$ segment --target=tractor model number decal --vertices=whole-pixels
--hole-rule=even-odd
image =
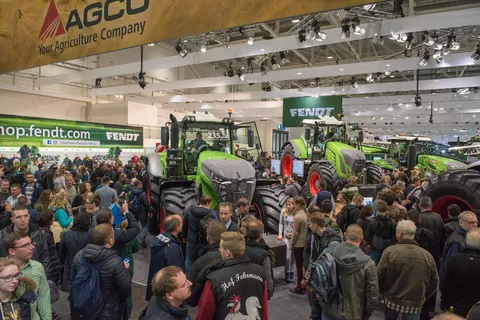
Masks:
[[[208,132],[207,137],[208,140],[229,140],[229,136],[228,131],[223,129],[219,129],[218,131],[212,131]]]

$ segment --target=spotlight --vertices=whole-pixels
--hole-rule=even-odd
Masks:
[[[302,30],[299,30],[298,35],[299,42],[302,43],[306,41],[306,31],[304,29],[300,29]]]
[[[392,71],[388,70],[384,72],[385,76],[390,76],[391,72]]]
[[[398,34],[397,37],[396,41],[402,43],[407,41],[408,37],[408,35],[406,34]]]
[[[139,78],[139,83],[138,81],[139,86],[144,90],[147,85],[147,84],[144,77],[145,75],[145,73],[144,72],[140,72],[139,75],[138,80]]]
[[[313,29],[309,30],[306,34],[306,39],[310,41],[314,40],[316,38],[316,34],[314,30]]]
[[[239,68],[236,72],[236,74],[242,82],[243,81],[245,80],[245,76]]]
[[[318,41],[323,41],[325,40],[327,36],[326,33],[325,33],[321,31],[317,32],[315,39]]]
[[[372,73],[371,73],[367,75],[366,80],[368,82],[374,82],[374,78]]]
[[[267,81],[266,83],[262,83],[262,91],[269,92],[272,90],[270,85]]]
[[[412,46],[413,39],[414,37],[413,38],[413,33],[407,33],[407,37],[405,43],[405,49],[407,50],[411,50]]]
[[[219,66],[218,63],[214,63],[213,66],[214,71],[218,70]]]
[[[384,40],[383,36],[374,36],[374,39],[373,37],[372,42],[379,45],[383,45],[384,44]]]
[[[278,64],[276,59],[275,55],[272,55],[271,59],[272,69],[275,70],[280,68],[280,64]]]
[[[264,62],[262,62],[260,69],[262,76],[265,76],[267,73],[267,64],[265,60]]]
[[[253,73],[253,64],[252,66],[253,57],[249,57],[248,59],[247,57],[247,73]]]
[[[228,37],[227,35],[226,40],[224,44],[227,49],[231,48],[230,39],[231,39],[229,35]]]
[[[475,60],[479,60],[480,58],[480,43],[478,43],[476,47],[475,52],[470,56]]]
[[[255,40],[253,35],[252,34],[248,36],[247,39],[247,44],[252,45],[253,45]]]
[[[95,81],[95,86],[96,88],[100,88],[101,86],[101,84],[102,78],[97,78]]]
[[[284,65],[288,63],[289,63],[289,61],[287,57],[286,58],[286,54],[285,51],[281,51],[283,52],[280,52],[280,56],[281,64]]]
[[[436,60],[437,64],[439,64],[443,63],[444,59],[442,52],[443,51],[435,51],[433,55],[431,56]]]
[[[202,43],[200,47],[200,51],[203,53],[205,53],[208,49],[206,44],[204,43]]]
[[[353,88],[358,88],[359,85],[358,84],[356,78],[356,76],[352,76],[351,80],[351,84]]]
[[[443,44],[439,43],[435,43],[432,47],[433,50],[442,50],[443,48]]]
[[[188,50],[182,47],[180,43],[180,40],[179,40],[176,47],[175,48],[178,54],[183,58],[185,58],[188,54]]]
[[[153,47],[157,44],[155,43],[150,43],[149,42],[148,47]]]
[[[468,88],[461,88],[457,90],[458,94],[463,95],[469,94],[470,93],[470,89]]]
[[[422,66],[422,67],[427,65],[429,61],[430,57],[430,54],[427,50],[426,52],[425,50],[424,57],[420,60],[419,65]]]
[[[414,102],[417,107],[420,107],[422,105],[422,101],[421,96],[417,95],[416,95],[414,99]]]
[[[360,24],[360,20],[358,16],[355,16],[351,21],[352,25],[352,29],[353,29],[355,35],[362,35],[366,33],[365,29],[360,27],[359,24]]]
[[[428,46],[433,46],[431,45],[435,44],[435,40],[434,38],[430,36],[428,31],[424,31],[422,35],[422,40],[424,44]]]
[[[350,38],[351,34],[350,29],[350,19],[346,18],[342,20],[341,25],[342,33],[341,38],[343,39]]]

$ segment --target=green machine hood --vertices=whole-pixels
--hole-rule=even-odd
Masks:
[[[335,167],[337,174],[340,178],[347,179],[353,174],[354,175],[361,173],[366,166],[366,160],[365,156],[362,152],[351,146],[347,144],[340,142],[327,142],[326,149],[326,155],[327,159],[331,161]]]
[[[417,162],[420,170],[423,170],[423,167],[426,166],[430,172],[437,174],[446,171],[459,170],[466,169],[467,165],[459,161],[452,159],[444,157],[432,155],[418,155]]]
[[[205,151],[199,154],[196,182],[197,186],[202,185],[202,193],[211,195],[214,200],[213,207],[219,202],[235,203],[238,199],[243,198],[252,199],[256,184],[255,175],[255,171],[251,163],[232,155],[221,152],[213,151]]]

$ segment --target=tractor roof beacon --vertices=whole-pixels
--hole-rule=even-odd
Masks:
[[[208,114],[199,114],[185,115],[179,122],[174,115],[170,114],[170,121],[161,130],[161,144],[167,148],[159,148],[162,152],[148,155],[147,167],[148,175],[147,192],[151,205],[156,211],[149,216],[149,231],[155,235],[163,231],[163,220],[167,215],[176,214],[182,215],[185,208],[191,205],[196,205],[201,195],[209,195],[213,199],[211,209],[216,209],[221,202],[229,202],[235,206],[238,199],[245,198],[250,199],[253,213],[262,219],[268,232],[276,232],[278,228],[278,222],[280,211],[284,206],[287,198],[283,191],[270,188],[271,181],[265,181],[257,179],[252,163],[236,156],[238,150],[246,150],[247,154],[261,151],[261,143],[254,144],[256,127],[250,124],[235,125],[234,120],[230,117],[219,120]]]

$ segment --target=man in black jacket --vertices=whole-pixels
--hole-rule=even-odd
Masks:
[[[35,248],[32,259],[41,263],[42,263],[47,275],[50,269],[50,258],[48,245],[45,233],[44,231],[40,229],[34,224],[30,224],[30,215],[27,208],[22,206],[18,206],[11,212],[11,220],[13,223],[0,231],[0,257],[7,257],[7,253],[5,250],[3,241],[6,234],[13,232],[24,232],[30,237],[31,241]]]
[[[126,305],[126,298],[131,295],[131,277],[128,271],[130,265],[124,261],[113,248],[115,240],[113,229],[107,224],[100,224],[94,228],[92,235],[93,237],[93,244],[88,244],[85,248],[78,252],[73,261],[71,280],[73,280],[80,269],[83,261],[94,264],[104,261],[104,264],[99,268],[100,282],[100,287],[104,305],[100,319],[122,319],[123,312]]]
[[[463,317],[466,317],[469,311],[480,299],[480,290],[478,290],[480,283],[480,228],[476,228],[466,234],[466,248],[461,252],[451,257],[447,263],[443,284],[441,287],[442,294],[441,299],[441,309],[446,310],[453,306],[454,313]]]
[[[424,196],[420,199],[419,206],[421,213],[421,222],[424,228],[431,230],[434,234],[436,238],[440,249],[441,253],[443,249],[443,243],[445,226],[441,217],[438,213],[432,211],[432,202],[431,198],[427,196]]]
[[[146,293],[146,300],[149,301],[152,295],[151,281],[155,273],[165,267],[172,266],[183,268],[184,262],[182,247],[178,235],[182,229],[182,218],[178,215],[171,215],[164,219],[163,224],[165,231],[159,234],[157,237],[153,238],[152,243]]]
[[[128,212],[128,204],[126,201],[122,207],[122,212],[126,213],[126,217],[128,221],[128,226],[126,230],[118,229],[114,229],[115,243],[113,247],[124,260],[127,256],[126,251],[126,245],[138,235],[140,230],[136,221],[132,213]],[[101,224],[109,224],[113,228],[114,219],[110,210],[108,209],[102,209],[97,213],[95,218],[97,223],[97,226]],[[91,241],[93,241],[93,232],[94,228],[92,227],[89,231],[89,236]]]
[[[269,300],[273,295],[274,287],[274,283],[272,273],[272,267],[271,262],[269,256],[269,247],[265,243],[259,242],[262,238],[264,231],[264,227],[261,221],[257,219],[255,219],[248,222],[245,228],[245,255],[249,258],[250,262],[254,263],[258,265],[262,266],[263,270],[265,274],[265,278],[267,285]]]
[[[198,306],[197,320],[223,320],[229,318],[237,318],[239,317],[264,320],[268,319],[268,291],[264,273],[262,267],[249,262],[248,258],[244,256],[245,246],[245,241],[242,235],[238,232],[226,232],[221,235],[219,249],[223,260],[210,265],[202,271],[199,277],[205,279],[205,285]]]
[[[198,205],[191,205],[184,211],[183,220],[183,226],[182,233],[186,239],[186,254],[185,269],[187,277],[188,277],[191,265],[200,257],[204,254],[207,241],[204,235],[205,233],[201,224],[202,219],[210,215],[212,219],[216,219],[216,214],[209,209],[212,201],[211,197],[207,195],[201,195]]]
[[[459,223],[459,216],[461,212],[461,211],[460,207],[456,204],[451,204],[447,209],[449,218],[447,218],[444,222],[445,226],[444,241],[445,242],[452,233],[456,230]]]
[[[224,202],[219,205],[219,215],[220,219],[225,225],[227,229],[227,231],[236,231],[241,233],[241,230],[239,226],[233,221],[232,220],[232,208],[231,204],[227,202]]]
[[[356,223],[360,214],[360,209],[359,209],[362,204],[364,199],[362,195],[358,194],[355,194],[352,199],[350,204],[348,204],[341,210],[341,214],[338,216],[342,218],[337,219],[337,223],[340,229],[345,232],[349,225]]]
[[[192,283],[187,279],[181,268],[174,266],[170,266],[162,269],[155,275],[152,281],[152,288],[153,296],[148,305],[146,313],[145,320],[155,320],[159,319],[166,320],[186,320],[188,313],[188,308],[183,308],[182,305],[185,300],[190,296]]]
[[[143,183],[137,179],[133,184],[133,186],[127,186],[130,194],[129,199],[129,203],[136,202],[136,207],[131,210],[135,217],[138,223],[140,223],[142,227],[139,237],[139,244],[144,247],[148,247],[145,242],[148,231],[148,212],[150,211],[150,207],[146,193],[143,189]]]

